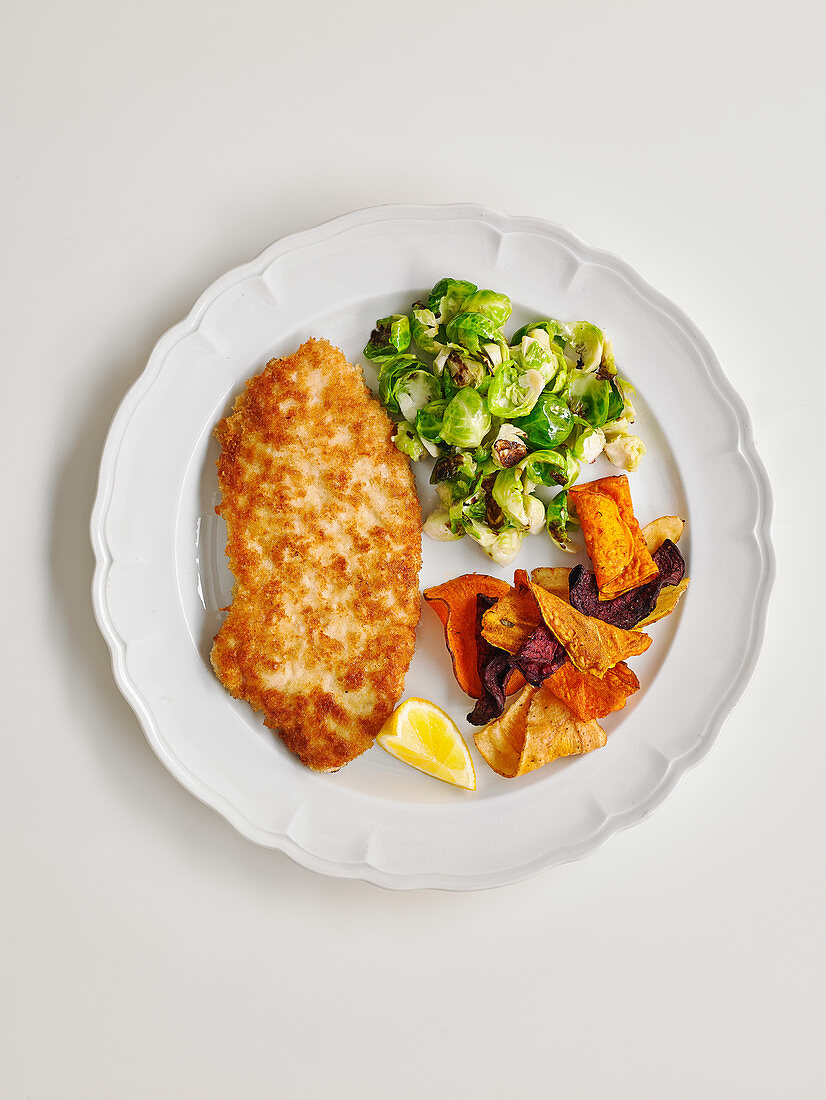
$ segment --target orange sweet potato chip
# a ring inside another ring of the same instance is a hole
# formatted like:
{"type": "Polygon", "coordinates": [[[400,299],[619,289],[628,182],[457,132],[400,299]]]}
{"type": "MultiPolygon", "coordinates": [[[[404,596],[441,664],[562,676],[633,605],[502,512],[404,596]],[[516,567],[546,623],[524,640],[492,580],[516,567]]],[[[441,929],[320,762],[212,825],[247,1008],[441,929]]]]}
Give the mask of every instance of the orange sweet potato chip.
{"type": "Polygon", "coordinates": [[[516,653],[541,622],[541,615],[531,591],[530,583],[524,570],[516,570],[514,576],[514,586],[498,599],[497,603],[484,614],[482,622],[482,636],[492,645],[512,654],[516,653]]]}
{"type": "Polygon", "coordinates": [[[620,475],[600,479],[569,489],[579,519],[588,552],[592,561],[601,599],[610,599],[640,585],[658,575],[658,570],[634,515],[627,475],[620,475]]]}
{"type": "Polygon", "coordinates": [[[582,672],[568,662],[563,665],[545,681],[545,686],[570,709],[577,718],[584,721],[601,718],[624,707],[628,697],[639,689],[639,682],[635,674],[624,662],[620,662],[601,677],[592,672],[582,672]]]}
{"type": "Polygon", "coordinates": [[[424,599],[437,615],[444,626],[446,643],[452,659],[455,677],[463,691],[474,698],[479,698],[482,690],[477,667],[476,622],[476,594],[481,593],[494,597],[502,597],[510,591],[510,586],[506,581],[481,574],[472,573],[460,576],[441,585],[425,590],[424,599]]]}
{"type": "Polygon", "coordinates": [[[629,657],[645,652],[651,644],[651,637],[641,632],[621,629],[599,619],[583,615],[557,596],[538,585],[531,583],[531,589],[545,623],[567,652],[571,663],[582,672],[594,671],[600,677],[609,669],[629,657]]]}
{"type": "Polygon", "coordinates": [[[561,757],[584,753],[605,745],[607,739],[605,732],[596,721],[581,721],[557,698],[545,686],[538,688],[527,687],[502,717],[490,723],[475,734],[474,739],[480,752],[494,771],[507,778],[519,777],[561,757]]]}

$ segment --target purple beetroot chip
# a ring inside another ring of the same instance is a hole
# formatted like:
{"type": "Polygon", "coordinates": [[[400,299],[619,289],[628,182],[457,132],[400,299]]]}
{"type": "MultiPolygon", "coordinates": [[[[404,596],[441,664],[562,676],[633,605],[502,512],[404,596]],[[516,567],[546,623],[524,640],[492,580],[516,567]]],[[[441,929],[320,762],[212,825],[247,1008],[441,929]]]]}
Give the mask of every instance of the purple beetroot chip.
{"type": "Polygon", "coordinates": [[[685,562],[675,544],[667,538],[652,555],[660,574],[651,580],[612,599],[600,601],[598,588],[594,573],[578,566],[573,569],[569,578],[569,596],[571,605],[583,614],[600,619],[622,629],[631,629],[654,611],[662,587],[679,584],[685,573],[685,562]]]}
{"type": "Polygon", "coordinates": [[[566,651],[543,622],[534,630],[511,660],[512,667],[519,670],[527,682],[538,687],[566,661],[566,651]]]}

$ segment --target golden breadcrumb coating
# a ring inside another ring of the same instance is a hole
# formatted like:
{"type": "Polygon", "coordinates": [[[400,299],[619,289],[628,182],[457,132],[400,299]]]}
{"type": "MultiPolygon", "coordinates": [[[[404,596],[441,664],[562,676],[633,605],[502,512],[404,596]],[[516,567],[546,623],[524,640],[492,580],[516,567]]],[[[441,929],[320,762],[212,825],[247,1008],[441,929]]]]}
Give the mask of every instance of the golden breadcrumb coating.
{"type": "Polygon", "coordinates": [[[216,511],[226,519],[228,536],[226,552],[235,581],[232,606],[215,639],[211,659],[217,676],[235,697],[247,700],[306,766],[321,771],[336,770],[368,749],[403,691],[420,611],[418,577],[421,564],[421,514],[409,461],[391,442],[392,423],[365,384],[360,370],[325,340],[310,340],[290,356],[273,361],[247,383],[232,412],[214,429],[223,449],[217,464],[222,500],[216,511]]]}

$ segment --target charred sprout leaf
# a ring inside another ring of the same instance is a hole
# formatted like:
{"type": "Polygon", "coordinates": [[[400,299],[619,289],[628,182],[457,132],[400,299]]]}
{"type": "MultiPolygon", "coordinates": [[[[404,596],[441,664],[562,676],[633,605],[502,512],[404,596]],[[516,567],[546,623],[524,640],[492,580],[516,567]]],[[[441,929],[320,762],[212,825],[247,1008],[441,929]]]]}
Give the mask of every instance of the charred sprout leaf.
{"type": "Polygon", "coordinates": [[[469,386],[462,389],[451,399],[444,411],[441,427],[441,437],[448,444],[463,448],[474,448],[480,445],[491,425],[491,417],[483,399],[475,389],[469,386]]]}
{"type": "Polygon", "coordinates": [[[468,297],[463,304],[463,311],[479,313],[488,318],[498,330],[503,327],[510,317],[512,310],[511,300],[505,295],[491,290],[478,290],[468,297]]]}
{"type": "Polygon", "coordinates": [[[463,312],[452,318],[446,327],[446,337],[449,342],[460,345],[465,348],[474,356],[479,354],[482,345],[495,341],[498,334],[495,324],[488,318],[481,313],[463,312]]]}
{"type": "Polygon", "coordinates": [[[469,386],[478,387],[484,378],[487,372],[484,364],[465,355],[453,349],[448,355],[444,365],[444,371],[450,378],[452,384],[456,390],[469,386]]]}
{"type": "Polygon", "coordinates": [[[448,278],[444,278],[437,283],[430,292],[427,305],[439,324],[446,325],[464,308],[464,303],[477,289],[476,285],[467,281],[448,278]]]}
{"type": "Polygon", "coordinates": [[[413,461],[420,461],[427,453],[415,429],[409,423],[400,423],[395,426],[393,437],[393,441],[396,447],[413,461]]]}
{"type": "Polygon", "coordinates": [[[364,349],[364,354],[366,358],[374,362],[382,363],[406,351],[410,343],[410,328],[408,318],[401,314],[396,314],[378,320],[368,343],[364,349]]]}
{"type": "Polygon", "coordinates": [[[528,451],[526,440],[526,433],[514,425],[506,422],[500,428],[496,438],[491,445],[491,456],[494,463],[498,468],[507,469],[513,467],[527,455],[528,451]]]}
{"type": "Polygon", "coordinates": [[[544,391],[526,417],[515,418],[515,425],[524,432],[530,444],[534,447],[544,449],[554,448],[565,442],[570,435],[573,427],[573,417],[566,403],[561,399],[544,391]]]}
{"type": "Polygon", "coordinates": [[[430,478],[430,484],[437,484],[449,481],[458,475],[461,471],[466,470],[471,477],[475,471],[475,463],[469,454],[462,453],[441,456],[435,463],[430,478]]]}
{"type": "Polygon", "coordinates": [[[569,507],[568,493],[564,490],[554,497],[548,504],[546,510],[546,528],[551,541],[564,551],[574,553],[575,549],[570,537],[570,526],[579,523],[569,507]]]}

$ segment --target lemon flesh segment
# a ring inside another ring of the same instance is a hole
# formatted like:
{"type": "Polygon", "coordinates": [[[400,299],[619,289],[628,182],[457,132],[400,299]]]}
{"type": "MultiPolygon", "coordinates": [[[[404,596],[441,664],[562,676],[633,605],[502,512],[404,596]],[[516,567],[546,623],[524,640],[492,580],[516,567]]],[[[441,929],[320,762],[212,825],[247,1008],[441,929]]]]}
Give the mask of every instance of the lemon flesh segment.
{"type": "Polygon", "coordinates": [[[401,761],[431,776],[468,790],[476,790],[475,770],[468,747],[454,722],[442,709],[427,700],[411,698],[400,705],[386,722],[376,740],[381,747],[401,761]]]}

